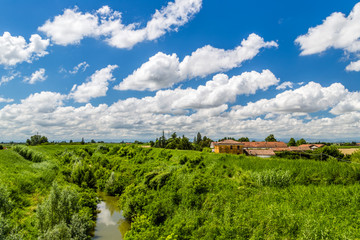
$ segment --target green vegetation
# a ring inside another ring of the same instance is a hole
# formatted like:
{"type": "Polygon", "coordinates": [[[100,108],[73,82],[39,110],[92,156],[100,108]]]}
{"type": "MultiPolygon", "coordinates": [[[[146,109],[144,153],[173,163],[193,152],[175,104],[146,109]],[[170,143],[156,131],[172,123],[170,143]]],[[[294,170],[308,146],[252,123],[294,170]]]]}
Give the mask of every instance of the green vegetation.
{"type": "Polygon", "coordinates": [[[268,142],[276,142],[277,141],[273,134],[271,134],[265,138],[265,141],[268,142]]]}
{"type": "Polygon", "coordinates": [[[31,138],[26,140],[26,144],[29,145],[33,146],[45,143],[49,142],[48,141],[47,137],[43,136],[36,134],[38,135],[34,135],[30,137],[31,138]]]}
{"type": "Polygon", "coordinates": [[[194,139],[193,143],[190,142],[188,138],[183,135],[182,137],[178,137],[175,131],[168,140],[166,138],[164,132],[160,138],[157,138],[155,142],[150,141],[151,147],[162,148],[170,149],[191,150],[196,150],[201,151],[205,148],[209,148],[212,141],[212,140],[206,137],[206,136],[202,137],[199,131],[194,139]]]}
{"type": "MultiPolygon", "coordinates": [[[[336,161],[338,151],[336,147],[326,147],[321,150],[324,155],[322,160],[277,158],[264,159],[239,155],[216,154],[203,151],[165,149],[161,148],[146,148],[136,145],[92,143],[81,145],[56,145],[18,146],[0,152],[0,239],[88,239],[95,220],[98,190],[113,196],[120,196],[119,204],[125,217],[133,222],[131,228],[126,234],[125,239],[353,239],[360,238],[359,222],[360,216],[360,164],[359,151],[349,157],[354,163],[336,161]],[[34,155],[42,155],[41,161],[34,160],[34,155]]],[[[171,140],[176,142],[177,136],[173,136],[171,140]]]]}

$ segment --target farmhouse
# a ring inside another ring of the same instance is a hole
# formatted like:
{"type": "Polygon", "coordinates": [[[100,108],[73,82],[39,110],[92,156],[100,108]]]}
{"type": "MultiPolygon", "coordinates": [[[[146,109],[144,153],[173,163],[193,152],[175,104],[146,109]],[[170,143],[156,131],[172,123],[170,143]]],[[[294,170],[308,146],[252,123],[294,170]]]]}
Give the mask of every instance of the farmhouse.
{"type": "Polygon", "coordinates": [[[213,152],[218,153],[222,153],[241,154],[245,153],[245,154],[253,156],[260,156],[267,157],[274,156],[275,154],[273,150],[273,149],[278,148],[287,148],[287,147],[286,143],[282,142],[240,142],[233,140],[228,140],[230,139],[226,140],[225,140],[217,142],[212,142],[210,146],[211,147],[213,152]]]}
{"type": "Polygon", "coordinates": [[[265,149],[282,148],[287,148],[287,144],[283,142],[267,142],[264,141],[260,142],[242,142],[244,145],[244,149],[265,149]]]}
{"type": "Polygon", "coordinates": [[[232,140],[228,139],[230,140],[225,140],[218,142],[212,142],[210,146],[211,147],[213,152],[218,153],[224,153],[239,154],[243,154],[243,143],[233,140],[232,140]]]}
{"type": "Polygon", "coordinates": [[[324,144],[303,144],[298,146],[300,147],[298,148],[310,148],[307,150],[314,150],[318,148],[320,148],[324,146],[324,144]]]}

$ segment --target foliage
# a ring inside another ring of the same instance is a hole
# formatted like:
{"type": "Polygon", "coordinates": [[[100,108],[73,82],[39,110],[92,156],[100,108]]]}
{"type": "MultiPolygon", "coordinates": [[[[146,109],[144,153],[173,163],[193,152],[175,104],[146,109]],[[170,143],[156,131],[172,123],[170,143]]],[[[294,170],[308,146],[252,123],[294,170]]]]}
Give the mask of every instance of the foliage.
{"type": "Polygon", "coordinates": [[[341,153],[336,146],[332,145],[333,146],[325,146],[321,148],[316,149],[314,152],[315,153],[323,155],[322,158],[324,160],[326,160],[330,158],[331,157],[335,158],[339,160],[344,158],[344,154],[341,153]]]}
{"type": "Polygon", "coordinates": [[[152,147],[161,148],[173,149],[188,150],[195,150],[202,151],[203,148],[210,147],[210,143],[213,141],[205,136],[203,138],[200,133],[201,132],[198,132],[196,138],[195,136],[194,141],[192,145],[188,138],[183,135],[182,137],[178,137],[175,131],[171,136],[171,138],[167,139],[166,138],[163,130],[163,133],[161,137],[156,139],[155,142],[150,143],[152,147]]]}
{"type": "Polygon", "coordinates": [[[23,157],[28,160],[35,162],[41,162],[46,160],[44,156],[40,153],[35,151],[25,146],[17,145],[11,149],[18,153],[23,157]]]}
{"type": "MultiPolygon", "coordinates": [[[[11,150],[0,151],[0,177],[1,181],[0,198],[0,231],[5,231],[7,236],[27,236],[23,239],[87,239],[96,213],[97,197],[96,190],[104,191],[110,195],[120,195],[119,203],[125,217],[132,221],[131,230],[126,233],[125,239],[354,239],[359,238],[360,232],[358,227],[360,216],[359,206],[360,186],[360,165],[336,161],[330,158],[325,161],[314,161],[315,157],[320,156],[319,152],[299,153],[282,158],[275,157],[270,159],[253,158],[240,155],[215,154],[206,151],[178,150],[159,148],[144,148],[135,145],[115,144],[92,144],[87,146],[77,145],[42,145],[28,148],[46,156],[46,161],[35,163],[24,159],[11,150]],[[1,212],[2,203],[10,203],[9,213],[1,212]],[[28,211],[35,208],[36,214],[28,211]],[[16,231],[18,222],[21,231],[16,231]],[[51,185],[55,178],[57,183],[51,185]]],[[[323,156],[340,156],[332,147],[322,149],[323,156]]],[[[171,139],[176,142],[179,137],[174,133],[171,139]]],[[[359,158],[356,154],[351,158],[359,158]]]]}
{"type": "Polygon", "coordinates": [[[79,203],[79,195],[75,190],[68,187],[62,189],[55,183],[52,188],[49,196],[43,203],[38,206],[37,215],[37,221],[40,233],[40,239],[86,239],[87,232],[91,230],[91,216],[88,208],[81,209],[79,203]]]}
{"type": "Polygon", "coordinates": [[[31,145],[32,146],[38,145],[44,143],[48,143],[48,141],[47,137],[43,136],[36,134],[38,135],[34,135],[30,137],[31,138],[26,140],[27,145],[31,145]]]}
{"type": "Polygon", "coordinates": [[[237,140],[240,142],[250,142],[249,138],[247,137],[242,137],[237,140]]]}
{"type": "Polygon", "coordinates": [[[350,156],[351,161],[355,162],[360,163],[360,149],[356,151],[351,155],[351,158],[350,156]]]}
{"type": "Polygon", "coordinates": [[[273,134],[271,134],[265,138],[265,141],[268,142],[276,142],[277,141],[273,134]]]}
{"type": "Polygon", "coordinates": [[[93,168],[91,167],[87,164],[83,164],[82,161],[78,161],[80,162],[75,163],[71,174],[72,182],[76,183],[78,186],[83,187],[96,188],[96,179],[95,177],[93,168]]]}
{"type": "Polygon", "coordinates": [[[296,146],[296,142],[294,138],[290,138],[290,139],[287,145],[290,146],[296,146]]]}
{"type": "Polygon", "coordinates": [[[307,144],[306,140],[302,138],[296,141],[296,145],[299,146],[303,144],[307,144]]]}

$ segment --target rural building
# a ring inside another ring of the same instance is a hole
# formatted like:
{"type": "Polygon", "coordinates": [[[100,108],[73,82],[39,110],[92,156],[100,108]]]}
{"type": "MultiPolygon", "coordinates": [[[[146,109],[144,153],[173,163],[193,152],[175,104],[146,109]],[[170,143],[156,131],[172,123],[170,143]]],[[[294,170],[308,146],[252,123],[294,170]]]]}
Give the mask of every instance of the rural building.
{"type": "Polygon", "coordinates": [[[303,144],[298,146],[300,147],[298,148],[309,148],[309,150],[314,150],[318,148],[320,148],[324,146],[324,144],[303,144]]]}
{"type": "Polygon", "coordinates": [[[300,152],[302,151],[306,151],[313,150],[308,146],[288,146],[290,147],[282,148],[274,148],[272,149],[276,152],[285,151],[300,152]]]}
{"type": "Polygon", "coordinates": [[[243,143],[233,140],[222,140],[224,141],[216,142],[212,142],[210,146],[213,150],[213,152],[218,153],[222,153],[239,154],[243,154],[243,143]]]}
{"type": "Polygon", "coordinates": [[[261,157],[264,158],[268,158],[272,156],[274,156],[276,155],[274,151],[275,150],[269,149],[245,149],[244,151],[246,155],[253,156],[261,157]]]}
{"type": "Polygon", "coordinates": [[[265,149],[282,148],[287,148],[287,144],[283,142],[268,142],[262,141],[264,142],[240,142],[244,145],[244,149],[265,149]]]}
{"type": "MultiPolygon", "coordinates": [[[[210,146],[213,150],[213,152],[218,153],[244,154],[244,149],[255,150],[265,150],[279,148],[283,148],[281,149],[287,148],[287,147],[286,143],[282,142],[239,142],[234,140],[228,139],[229,140],[225,140],[217,142],[212,142],[210,146]]],[[[258,152],[254,151],[250,152],[253,154],[249,154],[247,155],[251,155],[255,154],[260,156],[264,153],[265,155],[272,156],[276,153],[272,150],[267,152],[266,151],[262,152],[260,151],[258,152]]]]}

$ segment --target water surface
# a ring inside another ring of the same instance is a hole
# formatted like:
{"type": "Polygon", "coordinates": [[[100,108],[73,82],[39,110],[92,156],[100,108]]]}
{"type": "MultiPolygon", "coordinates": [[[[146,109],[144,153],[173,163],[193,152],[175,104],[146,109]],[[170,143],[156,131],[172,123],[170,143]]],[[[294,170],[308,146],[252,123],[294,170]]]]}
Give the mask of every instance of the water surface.
{"type": "Polygon", "coordinates": [[[118,239],[122,240],[125,234],[130,228],[130,223],[123,216],[118,206],[118,198],[104,195],[100,195],[102,200],[97,206],[100,213],[98,213],[97,218],[94,236],[93,239],[100,240],[100,239],[107,240],[118,239]]]}

